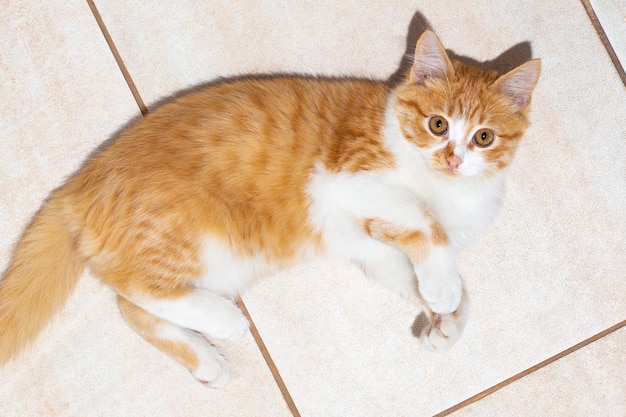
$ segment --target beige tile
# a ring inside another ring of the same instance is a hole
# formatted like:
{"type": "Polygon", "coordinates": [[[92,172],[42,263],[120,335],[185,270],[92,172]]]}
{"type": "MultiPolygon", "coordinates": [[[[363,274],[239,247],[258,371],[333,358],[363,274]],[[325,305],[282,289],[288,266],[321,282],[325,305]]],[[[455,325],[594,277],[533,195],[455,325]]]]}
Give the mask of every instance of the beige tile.
{"type": "Polygon", "coordinates": [[[414,12],[414,5],[407,1],[395,1],[393,7],[382,1],[370,2],[355,13],[355,3],[330,1],[310,2],[297,2],[281,0],[271,2],[186,0],[170,3],[154,0],[131,3],[113,0],[96,0],[96,4],[145,102],[149,104],[180,89],[189,87],[218,77],[252,73],[281,72],[306,72],[313,73],[386,76],[395,70],[403,52],[407,24],[414,12]]]}
{"type": "Polygon", "coordinates": [[[0,36],[3,40],[2,45],[0,86],[2,93],[0,104],[0,188],[2,192],[0,210],[0,258],[6,259],[10,245],[51,189],[61,184],[64,178],[79,166],[86,154],[129,118],[137,115],[136,106],[97,27],[93,27],[93,19],[85,3],[77,1],[64,6],[34,2],[11,1],[3,3],[3,12],[0,16],[0,36]],[[89,64],[84,62],[89,54],[89,64]]]}
{"type": "Polygon", "coordinates": [[[623,67],[626,66],[626,3],[622,0],[589,0],[609,40],[623,67]]]}
{"type": "MultiPolygon", "coordinates": [[[[533,125],[513,167],[503,211],[492,231],[461,256],[461,266],[474,304],[466,335],[450,353],[436,356],[420,350],[409,329],[417,312],[366,280],[354,268],[344,265],[314,265],[286,272],[254,287],[244,299],[303,416],[399,415],[418,416],[439,412],[549,357],[623,319],[626,285],[623,279],[626,224],[622,208],[626,200],[626,150],[623,146],[626,92],[580,3],[564,1],[525,3],[482,0],[474,3],[425,1],[419,5],[448,48],[480,60],[490,60],[517,44],[512,58],[524,56],[524,41],[532,41],[533,55],[543,57],[544,71],[534,99],[533,125]]],[[[278,71],[387,76],[395,71],[404,51],[407,29],[414,10],[414,2],[369,1],[366,7],[355,3],[330,1],[265,3],[204,1],[132,3],[97,0],[98,7],[144,99],[149,103],[176,90],[222,75],[278,71]]]]}
{"type": "Polygon", "coordinates": [[[469,405],[450,415],[451,417],[496,416],[538,416],[543,415],[566,416],[626,416],[626,381],[623,376],[626,365],[626,359],[624,355],[624,346],[626,342],[626,329],[623,328],[513,383],[475,403],[469,405]]]}
{"type": "MultiPolygon", "coordinates": [[[[85,1],[74,0],[66,2],[4,1],[0,22],[1,53],[0,102],[0,251],[0,271],[6,267],[11,246],[30,217],[47,194],[75,169],[94,148],[130,118],[138,116],[138,110],[85,1]]],[[[229,348],[228,355],[233,363],[234,383],[225,391],[212,391],[201,385],[185,370],[145,342],[123,323],[110,290],[86,274],[65,308],[30,349],[0,370],[0,415],[4,417],[40,416],[232,416],[259,415],[258,410],[266,410],[268,415],[285,416],[290,415],[275,383],[250,335],[240,344],[229,348]]]]}

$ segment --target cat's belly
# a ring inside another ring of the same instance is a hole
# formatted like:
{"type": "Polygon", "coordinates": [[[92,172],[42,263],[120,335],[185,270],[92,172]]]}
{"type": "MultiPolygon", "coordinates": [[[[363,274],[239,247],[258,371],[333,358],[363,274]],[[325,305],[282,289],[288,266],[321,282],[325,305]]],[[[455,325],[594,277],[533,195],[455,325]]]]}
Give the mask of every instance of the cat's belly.
{"type": "Polygon", "coordinates": [[[323,237],[321,244],[317,241],[299,248],[295,256],[278,259],[269,257],[262,253],[251,255],[242,256],[221,240],[211,236],[204,236],[201,254],[203,275],[194,281],[195,285],[231,299],[237,298],[255,279],[271,275],[295,265],[321,259],[332,261],[354,261],[359,262],[368,257],[368,253],[373,254],[379,251],[381,243],[368,236],[352,219],[345,215],[338,215],[339,218],[329,219],[322,229],[323,237]]]}
{"type": "Polygon", "coordinates": [[[195,281],[196,286],[204,288],[230,299],[235,299],[257,278],[270,275],[296,264],[306,262],[323,255],[314,244],[299,249],[295,256],[281,259],[271,258],[262,253],[242,256],[224,242],[212,236],[204,236],[201,257],[204,274],[195,281]]]}

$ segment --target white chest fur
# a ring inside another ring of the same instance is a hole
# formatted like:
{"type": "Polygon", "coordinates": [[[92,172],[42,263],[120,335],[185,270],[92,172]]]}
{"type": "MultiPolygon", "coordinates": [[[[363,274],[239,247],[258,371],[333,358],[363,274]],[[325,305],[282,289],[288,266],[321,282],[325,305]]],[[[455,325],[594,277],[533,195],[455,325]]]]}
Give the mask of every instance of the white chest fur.
{"type": "Polygon", "coordinates": [[[442,180],[422,177],[422,181],[414,186],[415,191],[433,213],[439,222],[443,224],[455,247],[460,248],[469,244],[486,231],[499,211],[503,191],[502,180],[494,178],[489,180],[442,180]]]}
{"type": "Polygon", "coordinates": [[[367,236],[359,223],[368,218],[380,218],[411,230],[423,230],[430,227],[430,220],[424,217],[422,207],[427,208],[444,227],[453,245],[459,249],[471,242],[488,228],[499,209],[502,191],[501,182],[496,180],[489,183],[476,183],[472,181],[454,181],[438,178],[420,173],[409,173],[397,170],[390,170],[376,173],[342,174],[331,174],[320,168],[310,179],[308,190],[311,200],[309,218],[313,228],[322,232],[329,247],[329,255],[343,258],[363,249],[360,245],[369,245],[367,236]]]}

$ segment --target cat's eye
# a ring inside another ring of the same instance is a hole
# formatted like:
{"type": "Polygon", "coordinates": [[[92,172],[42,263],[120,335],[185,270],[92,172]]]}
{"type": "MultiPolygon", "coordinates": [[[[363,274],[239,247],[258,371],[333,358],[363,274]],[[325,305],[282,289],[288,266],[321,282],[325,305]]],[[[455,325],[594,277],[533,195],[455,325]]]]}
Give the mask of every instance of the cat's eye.
{"type": "Polygon", "coordinates": [[[475,144],[480,147],[487,147],[491,145],[494,141],[495,135],[493,131],[489,129],[479,129],[474,135],[472,141],[475,144]]]}
{"type": "Polygon", "coordinates": [[[429,128],[433,134],[439,136],[443,135],[447,132],[448,128],[448,123],[446,119],[440,116],[434,116],[429,119],[429,128]]]}

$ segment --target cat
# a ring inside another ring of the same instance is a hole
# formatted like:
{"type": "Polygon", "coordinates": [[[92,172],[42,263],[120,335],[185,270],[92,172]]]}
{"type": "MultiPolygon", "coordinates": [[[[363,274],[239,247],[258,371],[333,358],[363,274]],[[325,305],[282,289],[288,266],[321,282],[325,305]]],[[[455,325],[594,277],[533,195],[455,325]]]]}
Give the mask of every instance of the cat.
{"type": "Polygon", "coordinates": [[[122,317],[144,338],[188,368],[199,381],[220,389],[230,380],[229,366],[210,340],[239,340],[248,329],[248,322],[235,300],[255,279],[297,263],[320,259],[353,261],[371,278],[420,306],[430,319],[419,338],[431,350],[445,350],[458,340],[467,319],[468,300],[455,260],[456,254],[489,227],[501,204],[505,178],[517,146],[528,126],[529,104],[542,67],[536,58],[502,75],[451,60],[436,35],[426,30],[417,41],[413,63],[403,82],[395,87],[384,81],[279,75],[272,77],[225,80],[176,98],[130,126],[49,197],[21,236],[0,284],[0,364],[4,364],[20,352],[64,304],[85,267],[115,290],[122,317]]]}

